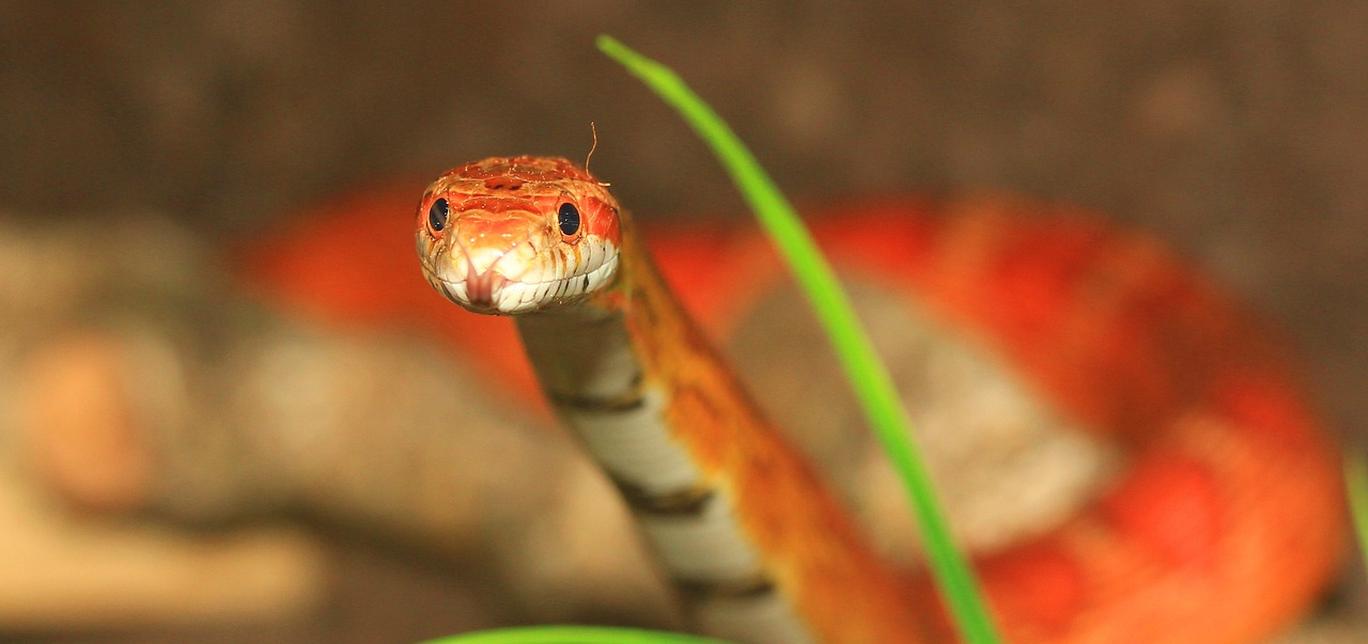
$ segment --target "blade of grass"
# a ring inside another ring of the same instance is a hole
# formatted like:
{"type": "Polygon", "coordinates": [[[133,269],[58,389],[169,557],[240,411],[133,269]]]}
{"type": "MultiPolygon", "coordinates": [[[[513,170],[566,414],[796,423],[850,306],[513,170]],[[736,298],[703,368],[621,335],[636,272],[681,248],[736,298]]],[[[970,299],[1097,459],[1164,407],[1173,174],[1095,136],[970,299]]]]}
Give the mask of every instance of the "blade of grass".
{"type": "Polygon", "coordinates": [[[600,35],[596,42],[601,51],[627,68],[681,115],[715,153],[786,260],[825,329],[871,425],[904,484],[923,535],[934,576],[964,640],[976,644],[1000,641],[973,573],[953,543],[918,450],[910,440],[909,423],[886,368],[882,365],[835,275],[790,204],[725,122],[670,69],[637,53],[610,36],[600,35]]]}
{"type": "Polygon", "coordinates": [[[696,636],[630,628],[586,626],[534,626],[497,629],[430,640],[423,644],[726,644],[720,640],[696,636]]]}
{"type": "Polygon", "coordinates": [[[1368,563],[1368,463],[1361,452],[1349,448],[1344,456],[1343,472],[1351,515],[1358,538],[1358,543],[1361,559],[1368,563]]]}

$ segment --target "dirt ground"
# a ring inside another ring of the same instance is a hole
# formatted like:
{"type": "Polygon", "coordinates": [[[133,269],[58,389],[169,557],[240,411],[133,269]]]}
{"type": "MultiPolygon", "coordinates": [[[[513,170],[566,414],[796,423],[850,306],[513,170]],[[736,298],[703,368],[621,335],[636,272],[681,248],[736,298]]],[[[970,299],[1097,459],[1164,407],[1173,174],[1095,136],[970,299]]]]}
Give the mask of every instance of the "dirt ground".
{"type": "MultiPolygon", "coordinates": [[[[1151,232],[1181,250],[1287,334],[1326,410],[1346,436],[1363,438],[1368,412],[1363,390],[1368,341],[1368,7],[1363,2],[1052,2],[1048,11],[999,2],[850,4],[840,3],[338,3],[76,3],[0,2],[0,209],[35,219],[59,218],[95,226],[120,213],[167,212],[210,239],[248,234],[317,199],[391,178],[412,178],[416,189],[442,169],[480,156],[528,152],[583,157],[594,121],[600,137],[593,168],[643,218],[740,213],[743,205],[693,133],[637,83],[593,49],[593,36],[606,32],[672,66],[729,121],[799,204],[883,194],[1007,191],[1080,204],[1151,232]]],[[[479,603],[423,567],[353,544],[338,544],[338,578],[324,620],[195,631],[195,641],[397,641],[438,634],[456,625],[451,607],[479,603]],[[405,597],[403,605],[373,601],[375,594],[405,597]]],[[[114,634],[100,641],[180,641],[185,632],[114,634]]]]}

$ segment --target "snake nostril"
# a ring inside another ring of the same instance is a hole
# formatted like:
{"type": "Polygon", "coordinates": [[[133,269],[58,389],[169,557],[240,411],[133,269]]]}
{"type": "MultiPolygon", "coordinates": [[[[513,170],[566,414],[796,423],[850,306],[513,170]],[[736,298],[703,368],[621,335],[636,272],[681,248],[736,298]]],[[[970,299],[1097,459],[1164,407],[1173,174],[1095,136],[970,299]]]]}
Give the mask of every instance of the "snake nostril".
{"type": "Polygon", "coordinates": [[[489,178],[484,181],[484,187],[489,190],[519,190],[522,186],[522,181],[511,177],[503,176],[498,177],[493,177],[489,178]]]}

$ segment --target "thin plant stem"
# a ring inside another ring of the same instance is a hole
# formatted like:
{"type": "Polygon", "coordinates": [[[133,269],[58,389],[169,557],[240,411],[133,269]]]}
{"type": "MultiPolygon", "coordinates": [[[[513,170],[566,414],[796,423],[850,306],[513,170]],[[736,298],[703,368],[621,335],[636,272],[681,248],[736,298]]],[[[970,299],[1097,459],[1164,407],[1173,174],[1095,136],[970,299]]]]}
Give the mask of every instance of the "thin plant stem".
{"type": "Polygon", "coordinates": [[[429,641],[423,644],[726,644],[722,640],[690,635],[630,628],[591,626],[554,625],[505,628],[445,637],[429,641]]]}
{"type": "Polygon", "coordinates": [[[1368,562],[1368,465],[1365,461],[1363,453],[1352,449],[1347,449],[1344,457],[1343,472],[1351,516],[1358,539],[1359,552],[1363,561],[1368,562]]]}
{"type": "Polygon", "coordinates": [[[870,424],[906,488],[927,549],[934,578],[964,639],[974,644],[986,644],[1000,641],[978,584],[964,557],[956,550],[918,450],[910,438],[910,424],[886,367],[882,364],[832,270],[793,208],[730,127],[669,68],[636,52],[609,36],[600,34],[596,42],[601,51],[624,66],[678,112],[712,149],[791,268],[826,332],[870,424]]]}

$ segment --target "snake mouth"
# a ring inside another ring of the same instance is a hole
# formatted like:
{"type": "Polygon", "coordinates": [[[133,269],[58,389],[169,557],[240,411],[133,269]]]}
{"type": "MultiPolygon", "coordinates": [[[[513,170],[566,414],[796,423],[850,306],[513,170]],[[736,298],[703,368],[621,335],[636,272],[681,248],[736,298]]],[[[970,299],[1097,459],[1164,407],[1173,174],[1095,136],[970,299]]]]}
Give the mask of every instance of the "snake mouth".
{"type": "Polygon", "coordinates": [[[508,279],[494,270],[488,270],[486,272],[468,277],[465,282],[466,288],[466,296],[470,304],[481,309],[494,309],[495,298],[505,285],[509,283],[508,279]]]}
{"type": "Polygon", "coordinates": [[[446,280],[424,263],[424,272],[431,285],[449,300],[474,313],[490,315],[519,315],[579,301],[600,290],[616,276],[619,260],[618,253],[614,252],[592,269],[567,276],[538,281],[523,281],[511,278],[495,270],[490,270],[458,280],[446,280]]]}

